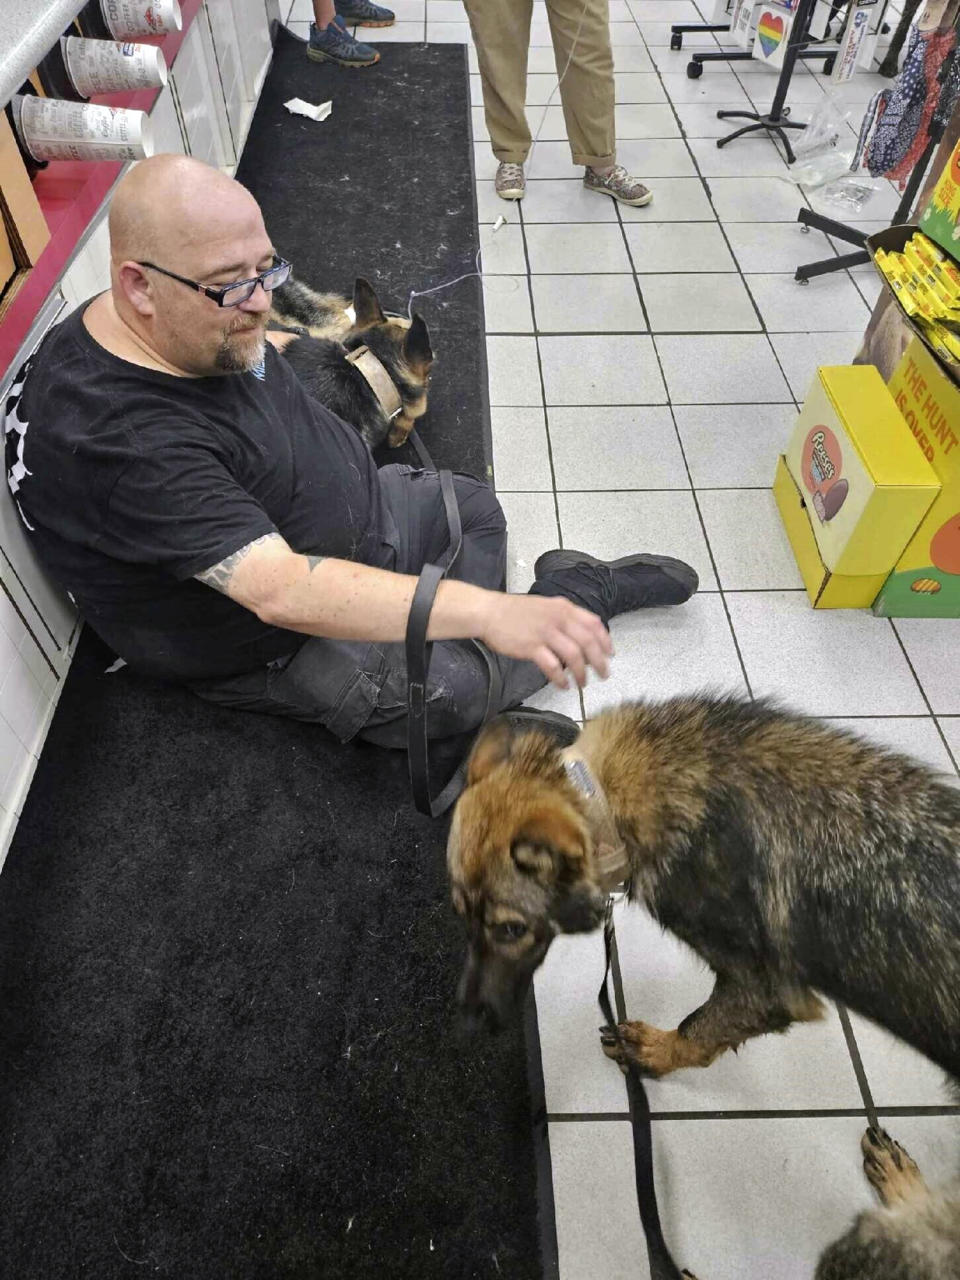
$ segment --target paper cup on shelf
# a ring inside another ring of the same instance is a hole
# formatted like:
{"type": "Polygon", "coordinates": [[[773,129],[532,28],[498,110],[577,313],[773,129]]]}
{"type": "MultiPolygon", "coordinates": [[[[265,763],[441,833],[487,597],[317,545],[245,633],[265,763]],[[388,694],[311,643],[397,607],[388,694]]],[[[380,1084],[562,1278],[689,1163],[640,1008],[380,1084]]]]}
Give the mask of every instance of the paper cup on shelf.
{"type": "Polygon", "coordinates": [[[151,121],[144,112],[84,103],[28,96],[16,98],[14,116],[23,145],[36,160],[56,160],[121,161],[143,159],[154,154],[151,121]]]}
{"type": "Polygon", "coordinates": [[[100,0],[101,12],[108,28],[115,40],[125,40],[138,36],[161,36],[180,31],[182,27],[182,17],[178,0],[100,0]]]}
{"type": "Polygon", "coordinates": [[[167,83],[167,70],[162,50],[152,45],[91,39],[70,36],[61,38],[61,47],[65,64],[70,80],[77,92],[85,96],[151,88],[162,88],[167,83]]]}

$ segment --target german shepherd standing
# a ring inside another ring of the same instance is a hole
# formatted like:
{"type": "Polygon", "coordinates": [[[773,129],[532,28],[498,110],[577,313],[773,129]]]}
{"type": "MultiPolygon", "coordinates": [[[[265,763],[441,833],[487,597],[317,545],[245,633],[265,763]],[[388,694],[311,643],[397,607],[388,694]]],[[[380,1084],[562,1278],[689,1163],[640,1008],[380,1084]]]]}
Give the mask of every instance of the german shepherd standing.
{"type": "MultiPolygon", "coordinates": [[[[622,706],[589,722],[569,754],[542,733],[513,734],[502,720],[477,739],[451,829],[447,855],[453,902],[469,931],[469,951],[458,997],[464,1009],[496,1025],[516,1012],[556,933],[590,931],[602,922],[609,890],[618,882],[711,966],[717,978],[710,999],[669,1032],[633,1021],[603,1035],[610,1056],[626,1055],[652,1076],[708,1063],[748,1038],[822,1016],[820,991],[878,1022],[960,1080],[960,794],[918,764],[820,723],[782,712],[769,704],[697,697],[622,706]]],[[[960,1185],[937,1193],[927,1188],[912,1161],[885,1133],[869,1130],[863,1141],[864,1168],[885,1207],[861,1217],[820,1259],[817,1280],[944,1280],[960,1278],[960,1185]]]]}
{"type": "Polygon", "coordinates": [[[405,442],[417,419],[426,412],[428,386],[433,357],[427,325],[418,313],[412,319],[384,314],[372,285],[362,278],[356,278],[351,318],[349,300],[339,295],[319,293],[291,277],[272,294],[271,324],[306,329],[306,333],[288,341],[281,350],[310,394],[349,424],[355,426],[372,451],[385,442],[396,448],[405,442]],[[386,416],[374,391],[361,372],[345,358],[363,344],[378,358],[400,396],[401,411],[392,421],[386,416]]]}

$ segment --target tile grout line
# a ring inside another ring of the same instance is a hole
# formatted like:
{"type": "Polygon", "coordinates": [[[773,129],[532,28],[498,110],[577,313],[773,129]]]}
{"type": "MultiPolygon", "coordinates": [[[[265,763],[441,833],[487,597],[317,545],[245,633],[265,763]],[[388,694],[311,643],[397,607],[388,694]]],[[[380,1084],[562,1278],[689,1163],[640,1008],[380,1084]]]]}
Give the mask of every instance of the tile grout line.
{"type": "MultiPolygon", "coordinates": [[[[673,409],[672,396],[655,338],[651,334],[651,339],[663,382],[674,431],[683,461],[700,527],[718,589],[725,616],[742,675],[749,697],[754,698],[752,687],[724,591],[720,574],[688,463],[681,436],[673,409]]],[[[683,133],[683,141],[715,214],[717,213],[708,185],[699,170],[699,166],[687,139],[683,133]]],[[[625,245],[643,305],[642,294],[637,277],[632,250],[625,232],[623,220],[618,207],[617,212],[625,245]]],[[[736,259],[718,216],[717,220],[721,233],[735,263],[736,259]]],[[[671,108],[680,124],[675,105],[671,101],[671,108]]],[[[663,85],[662,75],[658,67],[657,73],[663,85]]],[[[757,305],[750,296],[755,310],[757,305]]],[[[644,40],[644,45],[649,55],[649,50],[644,40]]],[[[757,313],[762,325],[762,317],[757,313]]]]}
{"type": "MultiPolygon", "coordinates": [[[[692,477],[671,401],[669,388],[656,342],[652,338],[652,343],[667,397],[667,407],[670,413],[674,431],[689,483],[690,491],[716,583],[744,681],[750,697],[753,698],[752,688],[723,589],[719,570],[707,530],[696,489],[693,484],[692,477]]],[[[632,250],[624,237],[631,264],[633,264],[632,250]]]]}
{"type": "Polygon", "coordinates": [[[910,657],[907,649],[898,629],[894,618],[889,618],[888,621],[909,669],[915,680],[925,704],[934,722],[941,740],[947,752],[949,759],[953,762],[955,770],[960,774],[960,761],[955,756],[950,744],[945,735],[937,714],[933,709],[927,693],[910,657]]]}
{"type": "MultiPolygon", "coordinates": [[[[947,1115],[960,1113],[960,1109],[954,1108],[895,1108],[897,1107],[873,1109],[868,1088],[864,1074],[861,1088],[866,1100],[869,1099],[866,1111],[854,1110],[838,1110],[812,1111],[808,1113],[793,1111],[786,1111],[723,1113],[685,1113],[655,1112],[653,1117],[658,1119],[681,1118],[734,1118],[769,1117],[773,1118],[802,1115],[807,1114],[813,1117],[828,1115],[843,1115],[858,1116],[866,1114],[870,1122],[875,1122],[877,1113],[889,1115],[907,1115],[911,1114],[924,1115],[930,1114],[934,1115],[947,1114],[947,1115]]],[[[529,255],[527,249],[525,231],[523,232],[523,239],[527,270],[526,271],[527,283],[531,301],[531,311],[533,319],[533,335],[537,340],[537,346],[538,368],[540,375],[543,400],[542,409],[546,426],[548,445],[548,450],[551,449],[549,428],[549,416],[547,410],[545,388],[543,377],[542,363],[540,359],[539,343],[540,331],[536,323],[532,287],[532,272],[530,268],[529,255]]],[[[561,1122],[594,1119],[602,1120],[609,1119],[627,1119],[627,1113],[581,1113],[572,1114],[559,1113],[555,1114],[548,1114],[547,1119],[551,1122],[561,1122]]],[[[783,367],[778,354],[773,346],[759,310],[747,283],[744,278],[744,285],[758,314],[762,326],[761,331],[767,336],[769,345],[773,352],[774,358],[784,377],[785,384],[792,394],[793,389],[783,367]]],[[[862,1064],[852,1029],[847,1022],[844,1028],[847,1037],[848,1049],[860,1082],[860,1074],[862,1070],[862,1064]]],[[[943,733],[936,716],[934,714],[920,682],[911,664],[909,664],[915,678],[923,693],[924,699],[930,711],[929,717],[919,715],[907,717],[881,716],[855,717],[859,719],[875,719],[898,718],[933,719],[943,739],[943,733]]],[[[613,959],[615,989],[617,993],[618,1016],[621,1016],[623,1008],[622,977],[620,973],[618,956],[615,951],[613,959]]],[[[558,526],[560,525],[558,498],[559,491],[556,486],[556,480],[551,450],[550,457],[551,474],[553,482],[553,494],[558,526]]],[[[695,156],[691,156],[697,171],[697,175],[712,205],[712,195],[708,183],[700,172],[695,156]]],[[[683,446],[676,423],[676,418],[673,412],[673,404],[667,389],[667,405],[670,409],[681,450],[683,454],[683,446]]],[[[697,503],[698,512],[708,551],[713,562],[712,548],[697,503]]],[[[633,273],[641,304],[646,318],[646,309],[637,273],[634,266],[633,273]]],[[[617,220],[621,228],[621,233],[626,243],[625,225],[623,219],[620,215],[619,207],[617,207],[617,220]]],[[[717,215],[716,220],[729,247],[729,243],[724,225],[717,215]]],[[[731,250],[731,255],[737,267],[737,273],[743,279],[746,274],[740,268],[735,255],[731,250]]],[[[693,485],[689,470],[684,452],[684,461],[690,481],[691,492],[696,495],[697,490],[693,485]]],[[[866,305],[871,308],[869,301],[865,298],[856,281],[852,280],[859,294],[863,298],[866,305]]],[[[520,218],[521,226],[525,228],[528,224],[521,210],[520,218]]],[[[659,355],[657,351],[658,362],[666,391],[667,385],[659,359],[659,355]]],[[[736,634],[728,614],[728,622],[736,644],[736,634]]],[[[687,141],[687,134],[683,132],[682,137],[692,155],[692,151],[687,141]]],[[[743,86],[748,98],[753,101],[747,88],[743,86]]],[[[949,747],[944,738],[944,743],[952,760],[952,753],[949,753],[949,747]]],[[[584,336],[580,331],[568,336],[584,336]]],[[[660,76],[660,69],[654,64],[656,74],[660,76]]],[[[831,240],[831,247],[836,256],[837,251],[831,240]]],[[[632,256],[628,243],[627,248],[633,266],[632,256]]],[[[798,189],[798,195],[802,203],[804,198],[798,189]]],[[[723,486],[710,486],[709,488],[723,489],[723,486]]],[[[797,403],[795,394],[792,402],[795,407],[797,403]]],[[[585,490],[581,492],[602,492],[604,491],[585,490]]],[[[621,273],[590,273],[594,274],[623,274],[621,273]]],[[[652,331],[648,328],[648,332],[653,339],[652,331]]],[[[720,578],[717,572],[717,580],[719,585],[720,578]]],[[[842,1021],[845,1011],[841,1011],[842,1021]]],[[[556,273],[560,274],[577,274],[575,273],[556,273]]],[[[773,274],[790,274],[788,273],[769,273],[773,274]]],[[[654,348],[656,352],[656,344],[654,340],[654,348]]],[[[716,574],[716,566],[714,562],[714,570],[716,574]]],[[[671,100],[670,106],[675,107],[671,100]]],[[[645,492],[645,490],[639,490],[636,492],[645,492]]],[[[681,493],[685,490],[675,490],[681,493]]],[[[632,329],[631,334],[637,333],[632,329]]],[[[722,588],[719,593],[723,596],[722,588]]],[[[742,657],[740,666],[743,667],[742,657]]],[[[739,657],[739,646],[737,646],[739,657]]],[[[903,649],[902,640],[900,643],[903,649]]]]}
{"type": "MultiPolygon", "coordinates": [[[[908,1117],[949,1117],[960,1116],[960,1107],[951,1105],[901,1106],[878,1106],[872,1113],[865,1108],[769,1109],[742,1109],[689,1111],[651,1110],[651,1119],[655,1121],[667,1120],[688,1121],[729,1121],[785,1119],[863,1118],[875,1125],[879,1116],[908,1117]]],[[[551,1124],[607,1123],[630,1121],[629,1112],[606,1111],[598,1112],[547,1112],[547,1121],[551,1124]]]]}
{"type": "Polygon", "coordinates": [[[526,1054],[528,1082],[533,1110],[533,1135],[535,1150],[536,1188],[543,1273],[542,1280],[559,1280],[559,1245],[557,1229],[557,1211],[549,1130],[549,1115],[547,1109],[539,1015],[533,984],[523,1010],[524,1037],[528,1048],[526,1054]]]}
{"type": "MultiPolygon", "coordinates": [[[[750,697],[754,696],[736,632],[731,616],[711,543],[690,471],[680,432],[676,422],[669,388],[661,364],[660,366],[677,439],[691,485],[694,501],[721,598],[745,683],[750,697]]],[[[764,318],[761,313],[728,237],[725,228],[714,203],[712,193],[704,176],[676,110],[676,106],[671,99],[670,104],[681,130],[684,143],[716,215],[720,231],[757,315],[771,351],[789,390],[793,390],[768,332],[764,318]]],[[[854,1033],[845,1009],[838,1004],[837,1007],[843,1029],[848,1052],[863,1097],[866,1105],[871,1124],[876,1125],[876,1113],[854,1033]]],[[[617,214],[629,258],[634,269],[634,276],[637,281],[638,293],[640,289],[631,248],[625,232],[623,231],[624,223],[618,206],[617,214]]],[[[932,708],[911,663],[910,668],[921,691],[929,711],[933,715],[932,708]]],[[[934,723],[951,759],[953,758],[941,727],[934,716],[934,723]]],[[[756,111],[762,110],[756,104],[749,90],[743,85],[743,90],[756,111]]],[[[619,979],[619,966],[617,963],[615,974],[615,985],[619,979]]],[[[808,202],[798,186],[797,191],[802,201],[808,202]]],[[[661,70],[657,66],[657,73],[663,85],[661,70]]],[[[831,246],[836,257],[837,251],[830,240],[831,246]]],[[[742,83],[734,71],[734,76],[738,83],[742,83]]],[[[901,647],[906,657],[906,651],[901,641],[901,647]]],[[[659,350],[657,352],[658,364],[660,361],[659,350]]],[[[771,145],[776,146],[772,139],[769,139],[771,145]]],[[[644,37],[644,45],[650,54],[644,37]]],[[[649,319],[644,306],[645,318],[649,319]]],[[[654,337],[653,342],[656,351],[656,341],[654,337]]],[[[641,291],[641,306],[643,301],[641,291]]]]}
{"type": "MultiPolygon", "coordinates": [[[[745,81],[737,72],[734,63],[731,67],[732,73],[746,95],[753,109],[762,114],[763,108],[757,104],[757,100],[745,81]]],[[[764,331],[767,332],[768,341],[775,358],[789,389],[793,392],[793,388],[788,377],[765,324],[764,325],[764,331]]],[[[801,202],[801,208],[804,204],[813,211],[813,206],[810,200],[799,184],[795,184],[798,197],[801,202]]],[[[857,285],[856,281],[852,281],[859,295],[872,315],[873,306],[867,300],[857,285]]],[[[831,249],[835,257],[840,257],[839,251],[831,238],[828,235],[827,239],[831,249]]],[[[775,142],[771,139],[768,133],[767,138],[779,155],[780,153],[775,142]]],[[[794,400],[798,410],[800,407],[800,403],[794,392],[794,400]]],[[[808,71],[810,75],[815,75],[805,64],[801,63],[804,69],[808,71]]],[[[726,232],[721,220],[720,225],[726,239],[726,232]]],[[[749,293],[749,285],[745,279],[744,284],[749,293]]],[[[850,273],[846,271],[843,273],[850,278],[850,273]]],[[[772,274],[791,274],[789,273],[769,273],[772,274]]],[[[825,93],[821,92],[821,97],[825,97],[825,93]]],[[[797,282],[798,287],[802,287],[799,282],[797,282]]],[[[760,78],[754,75],[755,80],[760,78]]],[[[818,104],[809,104],[813,106],[818,104]]]]}
{"type": "MultiPolygon", "coordinates": [[[[539,340],[540,334],[538,326],[534,293],[532,286],[532,273],[526,234],[526,227],[521,200],[516,202],[525,261],[528,295],[530,299],[532,334],[534,340],[541,394],[541,410],[546,440],[556,526],[559,545],[563,548],[564,540],[550,430],[546,391],[539,340]]],[[[576,694],[580,711],[581,724],[586,718],[583,689],[577,686],[576,694]]]]}
{"type": "MultiPolygon", "coordinates": [[[[760,332],[766,337],[768,346],[780,371],[782,377],[787,388],[791,393],[796,407],[799,407],[794,392],[781,361],[772,341],[763,316],[751,291],[750,290],[745,278],[745,274],[742,269],[728,237],[724,223],[714,202],[713,195],[708,179],[702,173],[699,162],[690,144],[690,140],[683,125],[675,104],[670,97],[665,85],[663,83],[663,74],[659,66],[654,63],[655,71],[665,92],[678,125],[681,131],[681,138],[686,148],[691,161],[694,167],[696,175],[699,179],[702,185],[713,213],[721,235],[734,264],[735,269],[748,296],[760,323],[760,332]]],[[[734,73],[734,79],[740,84],[750,104],[755,110],[759,110],[753,100],[749,92],[741,83],[738,76],[734,73]]],[[[801,204],[806,201],[809,207],[809,202],[797,186],[797,194],[801,204]]],[[[654,62],[646,41],[641,32],[641,38],[644,39],[644,47],[651,62],[654,62]]],[[[633,260],[628,243],[627,246],[632,264],[633,260]]],[[[622,217],[618,219],[623,227],[623,222],[622,217]]],[[[672,404],[672,400],[668,399],[668,403],[672,404]]],[[[739,653],[739,644],[737,644],[738,655],[739,653]]],[[[656,340],[654,337],[654,344],[656,347],[656,340]]],[[[664,383],[666,387],[666,380],[664,377],[664,383]]],[[[771,140],[771,145],[776,146],[771,140]]],[[[833,253],[837,254],[835,248],[833,253]]],[[[670,336],[666,334],[662,336],[670,336]]]]}

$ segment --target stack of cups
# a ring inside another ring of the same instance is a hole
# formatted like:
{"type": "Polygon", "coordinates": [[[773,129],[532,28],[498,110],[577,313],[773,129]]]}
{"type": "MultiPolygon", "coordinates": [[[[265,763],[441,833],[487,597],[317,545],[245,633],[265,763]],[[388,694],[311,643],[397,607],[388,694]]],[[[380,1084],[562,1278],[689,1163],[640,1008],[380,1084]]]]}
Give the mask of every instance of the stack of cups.
{"type": "Polygon", "coordinates": [[[104,21],[115,40],[127,40],[139,36],[162,36],[182,30],[182,18],[178,0],[99,0],[104,21]]]}
{"type": "Polygon", "coordinates": [[[153,154],[153,139],[150,119],[145,112],[23,95],[17,95],[12,101],[14,121],[22,144],[36,161],[60,159],[94,161],[123,161],[143,159],[153,154]]]}
{"type": "MultiPolygon", "coordinates": [[[[178,0],[98,0],[103,24],[114,40],[68,36],[61,39],[62,67],[49,88],[83,100],[93,95],[165,87],[168,71],[161,50],[154,46],[129,42],[139,36],[161,37],[182,30],[182,17],[178,0]]],[[[22,146],[33,160],[41,163],[59,159],[90,161],[127,161],[148,158],[154,151],[150,118],[145,112],[25,94],[12,98],[13,118],[22,146]]]]}
{"type": "Polygon", "coordinates": [[[162,51],[154,45],[114,42],[69,36],[61,38],[60,45],[67,73],[74,89],[83,97],[133,90],[164,87],[167,81],[167,70],[162,51]]]}

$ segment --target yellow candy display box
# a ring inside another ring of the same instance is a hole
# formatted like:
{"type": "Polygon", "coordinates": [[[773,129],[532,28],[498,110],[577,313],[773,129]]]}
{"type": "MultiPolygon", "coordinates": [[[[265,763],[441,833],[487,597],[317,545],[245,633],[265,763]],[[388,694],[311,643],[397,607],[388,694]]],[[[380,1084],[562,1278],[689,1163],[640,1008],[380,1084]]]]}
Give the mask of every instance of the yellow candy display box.
{"type": "Polygon", "coordinates": [[[960,143],[958,143],[941,173],[929,201],[920,218],[920,226],[925,234],[935,240],[955,258],[960,257],[960,143]]]}
{"type": "Polygon", "coordinates": [[[940,491],[876,599],[873,611],[880,616],[960,618],[960,392],[922,343],[914,338],[891,377],[889,388],[909,430],[919,455],[931,466],[940,481],[940,491]]]}
{"type": "Polygon", "coordinates": [[[891,395],[874,366],[823,367],[817,371],[785,454],[778,467],[774,493],[811,602],[816,608],[869,607],[940,491],[939,481],[929,462],[918,449],[891,395]]]}

